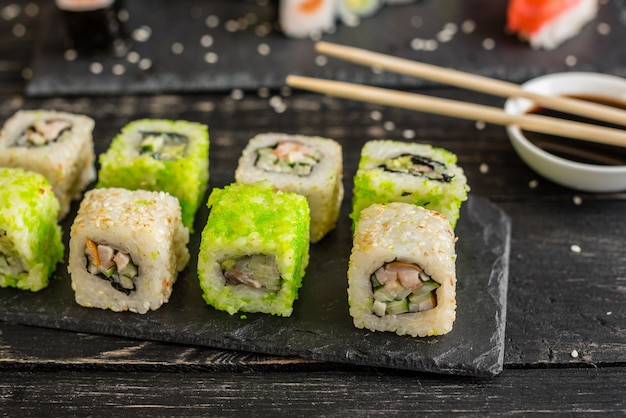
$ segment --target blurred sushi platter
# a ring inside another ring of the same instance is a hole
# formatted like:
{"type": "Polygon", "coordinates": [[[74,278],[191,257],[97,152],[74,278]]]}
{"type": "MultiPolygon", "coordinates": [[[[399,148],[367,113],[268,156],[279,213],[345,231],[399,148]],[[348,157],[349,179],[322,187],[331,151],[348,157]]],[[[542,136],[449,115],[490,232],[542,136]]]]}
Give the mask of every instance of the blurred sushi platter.
{"type": "MultiPolygon", "coordinates": [[[[94,94],[219,91],[237,89],[282,88],[286,74],[296,74],[376,85],[418,87],[429,82],[398,75],[375,71],[322,56],[314,51],[314,39],[287,37],[277,28],[278,10],[277,1],[229,0],[201,1],[197,0],[167,1],[126,1],[124,22],[129,41],[126,50],[117,55],[85,56],[68,44],[62,16],[52,5],[45,11],[47,24],[40,33],[32,64],[33,75],[27,88],[29,95],[94,94]]],[[[330,31],[320,33],[315,39],[354,46],[478,74],[520,82],[545,73],[574,70],[608,72],[620,76],[626,75],[626,48],[619,48],[626,36],[624,2],[601,0],[597,17],[583,28],[577,36],[554,50],[536,50],[507,31],[506,2],[483,0],[419,0],[389,5],[351,25],[339,23],[330,31]],[[596,51],[605,47],[614,52],[598,59],[596,51]]]]}

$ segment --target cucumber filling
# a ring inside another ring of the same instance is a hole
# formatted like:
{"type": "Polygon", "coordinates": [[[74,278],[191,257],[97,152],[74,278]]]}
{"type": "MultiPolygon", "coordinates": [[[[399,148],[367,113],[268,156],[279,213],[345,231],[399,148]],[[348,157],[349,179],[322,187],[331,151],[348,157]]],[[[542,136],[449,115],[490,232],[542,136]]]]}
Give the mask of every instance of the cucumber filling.
{"type": "Polygon", "coordinates": [[[63,119],[51,119],[45,120],[37,120],[16,138],[14,146],[21,147],[42,147],[61,140],[65,134],[70,132],[72,128],[71,122],[63,119]]]}
{"type": "Polygon", "coordinates": [[[273,146],[261,148],[257,149],[257,158],[254,166],[265,171],[272,172],[294,174],[300,176],[306,176],[310,175],[316,164],[320,162],[322,157],[321,153],[315,148],[297,141],[288,140],[286,141],[280,141],[273,146]]]}
{"type": "Polygon", "coordinates": [[[393,261],[382,266],[373,273],[370,278],[373,294],[372,312],[378,316],[393,315],[426,311],[435,308],[437,304],[436,290],[440,285],[429,276],[416,264],[397,261],[393,261]]]}
{"type": "Polygon", "coordinates": [[[234,286],[244,285],[254,289],[262,289],[273,292],[279,291],[281,283],[281,277],[274,257],[260,254],[259,254],[232,259],[227,259],[221,262],[220,266],[227,285],[234,286]]]}
{"type": "Polygon", "coordinates": [[[0,274],[7,276],[15,276],[27,272],[28,270],[25,266],[14,247],[13,242],[9,239],[5,230],[0,229],[0,274]]]}
{"type": "Polygon", "coordinates": [[[444,182],[449,182],[455,177],[446,173],[446,165],[440,162],[424,156],[409,154],[402,154],[396,157],[388,159],[384,163],[379,165],[379,168],[391,172],[409,174],[415,176],[425,177],[429,179],[444,182]]]}
{"type": "Polygon", "coordinates": [[[86,242],[85,253],[87,257],[87,269],[89,273],[94,275],[101,279],[109,281],[111,285],[114,289],[127,295],[136,290],[135,282],[138,275],[138,266],[134,264],[129,254],[125,252],[104,244],[99,244],[87,238],[86,242]]]}
{"type": "Polygon", "coordinates": [[[141,132],[141,140],[139,145],[140,155],[149,155],[156,160],[167,161],[172,161],[184,157],[189,140],[187,136],[171,132],[141,132]]]}

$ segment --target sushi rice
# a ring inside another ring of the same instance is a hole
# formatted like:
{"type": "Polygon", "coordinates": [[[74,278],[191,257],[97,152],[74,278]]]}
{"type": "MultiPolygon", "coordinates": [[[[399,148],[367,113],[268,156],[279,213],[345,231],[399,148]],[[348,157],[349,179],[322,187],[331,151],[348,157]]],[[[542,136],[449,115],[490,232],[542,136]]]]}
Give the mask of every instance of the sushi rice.
{"type": "Polygon", "coordinates": [[[236,181],[242,183],[251,183],[266,179],[276,188],[283,191],[297,193],[306,197],[309,205],[311,218],[310,237],[312,243],[318,242],[328,233],[335,228],[344,194],[343,180],[343,161],[341,145],[334,140],[315,136],[293,135],[282,133],[263,133],[251,139],[241,155],[235,175],[236,181]]]}
{"type": "Polygon", "coordinates": [[[363,210],[356,226],[347,274],[349,311],[357,328],[366,328],[373,331],[390,331],[398,334],[419,337],[442,335],[451,331],[456,317],[456,270],[455,235],[447,219],[440,214],[409,203],[394,202],[387,204],[374,204],[363,210]]]}
{"type": "Polygon", "coordinates": [[[83,115],[47,110],[20,110],[6,121],[0,134],[0,167],[20,167],[40,173],[48,179],[54,188],[55,194],[60,203],[59,219],[64,218],[69,211],[71,200],[80,198],[82,191],[96,178],[95,157],[92,134],[94,123],[93,119],[83,115]]]}
{"type": "Polygon", "coordinates": [[[121,188],[96,188],[86,193],[70,230],[69,259],[68,268],[76,301],[81,306],[122,311],[129,311],[142,314],[159,308],[168,301],[179,272],[185,268],[190,258],[188,249],[189,231],[182,223],[181,210],[178,200],[167,193],[142,190],[133,191],[121,188]]]}

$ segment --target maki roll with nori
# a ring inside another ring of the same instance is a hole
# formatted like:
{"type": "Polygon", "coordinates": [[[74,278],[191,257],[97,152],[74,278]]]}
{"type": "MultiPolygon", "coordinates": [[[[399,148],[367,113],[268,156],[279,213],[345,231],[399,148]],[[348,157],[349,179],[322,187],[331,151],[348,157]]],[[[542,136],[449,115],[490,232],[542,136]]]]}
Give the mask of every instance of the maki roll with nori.
{"type": "Polygon", "coordinates": [[[12,287],[25,290],[38,291],[48,286],[49,277],[63,257],[64,251],[61,229],[57,222],[60,205],[54,194],[51,184],[45,177],[37,173],[17,168],[0,168],[0,239],[0,287],[12,287]]]}
{"type": "Polygon", "coordinates": [[[279,190],[301,194],[307,198],[311,213],[310,240],[314,243],[320,240],[330,231],[335,228],[344,192],[342,180],[343,174],[343,161],[341,145],[334,140],[320,137],[279,133],[265,133],[252,138],[242,153],[235,176],[237,182],[250,183],[263,179],[270,181],[279,190]]]}
{"type": "Polygon", "coordinates": [[[99,188],[86,193],[70,230],[69,259],[68,269],[77,303],[83,306],[120,311],[130,311],[143,314],[150,310],[155,310],[168,301],[179,272],[185,268],[190,257],[187,247],[190,231],[182,224],[180,204],[176,198],[166,193],[142,190],[133,191],[121,188],[99,188]]]}
{"type": "Polygon", "coordinates": [[[306,199],[301,195],[274,190],[269,182],[260,182],[252,184],[235,183],[222,189],[213,189],[208,201],[210,211],[207,223],[202,233],[198,259],[198,274],[205,301],[216,309],[226,311],[231,315],[239,311],[267,313],[282,316],[290,316],[309,260],[309,210],[306,199]]]}
{"type": "Polygon", "coordinates": [[[349,310],[356,327],[377,331],[390,331],[402,335],[421,337],[446,334],[451,331],[456,317],[456,270],[455,235],[447,219],[440,214],[412,204],[395,202],[387,204],[375,204],[363,210],[356,226],[348,272],[348,292],[349,310]]]}
{"type": "Polygon", "coordinates": [[[149,119],[142,119],[127,124],[113,140],[109,148],[99,159],[101,166],[99,173],[97,187],[121,187],[133,190],[140,189],[155,191],[164,191],[179,199],[182,210],[183,223],[193,232],[193,225],[196,212],[204,197],[209,177],[209,140],[208,127],[203,124],[179,120],[180,121],[149,119]]]}
{"type": "Polygon", "coordinates": [[[59,218],[64,218],[70,208],[71,201],[80,197],[82,192],[95,178],[95,157],[92,134],[95,122],[87,116],[47,110],[27,110],[19,111],[6,121],[0,135],[0,167],[19,167],[37,172],[45,176],[52,185],[60,204],[59,218]]]}
{"type": "Polygon", "coordinates": [[[425,144],[411,143],[389,140],[374,140],[366,143],[362,150],[359,165],[354,180],[352,221],[356,222],[359,218],[360,211],[374,203],[403,202],[412,203],[441,213],[447,217],[453,227],[457,222],[462,202],[466,200],[469,189],[463,170],[456,164],[458,158],[450,151],[425,144]]]}

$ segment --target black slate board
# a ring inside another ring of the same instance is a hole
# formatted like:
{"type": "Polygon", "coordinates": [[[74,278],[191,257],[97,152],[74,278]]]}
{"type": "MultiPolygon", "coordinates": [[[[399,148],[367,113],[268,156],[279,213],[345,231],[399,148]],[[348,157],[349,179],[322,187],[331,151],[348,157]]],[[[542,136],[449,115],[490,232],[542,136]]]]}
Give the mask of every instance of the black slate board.
{"type": "MultiPolygon", "coordinates": [[[[276,30],[264,36],[255,33],[260,25],[276,21],[275,4],[262,6],[251,0],[177,0],[157,0],[143,1],[126,1],[129,18],[126,24],[129,33],[146,25],[153,32],[146,42],[133,42],[130,50],[151,61],[150,67],[144,70],[124,57],[103,56],[93,57],[80,56],[71,62],[64,59],[65,43],[64,24],[58,11],[50,6],[45,14],[46,25],[40,34],[38,45],[33,52],[32,77],[27,87],[27,94],[35,96],[90,94],[117,94],[214,91],[239,89],[277,88],[283,86],[286,74],[295,74],[392,87],[418,87],[430,84],[426,81],[389,73],[377,73],[368,68],[330,58],[321,66],[312,40],[288,39],[276,30]],[[217,27],[209,27],[204,23],[211,14],[220,18],[217,27]],[[230,30],[228,25],[243,20],[249,22],[244,29],[230,30]],[[201,46],[201,37],[209,34],[214,42],[209,47],[201,46]],[[218,61],[209,65],[204,59],[206,53],[215,53],[218,61]],[[171,52],[173,43],[181,43],[185,50],[178,54],[171,52]],[[93,75],[89,66],[96,61],[103,71],[93,75]],[[123,75],[114,75],[114,68],[123,68],[123,75]],[[259,54],[259,45],[267,51],[259,54]]],[[[507,1],[477,0],[422,0],[408,5],[388,6],[356,27],[339,24],[335,33],[323,35],[323,40],[354,46],[478,74],[520,82],[547,73],[572,70],[602,72],[626,77],[626,49],[622,46],[626,35],[626,2],[602,0],[598,17],[584,28],[579,35],[553,51],[535,51],[512,35],[505,33],[507,1]],[[415,40],[428,46],[415,48],[415,40]]]]}
{"type": "MultiPolygon", "coordinates": [[[[0,288],[0,321],[83,332],[238,350],[350,364],[394,368],[437,373],[479,376],[495,376],[503,367],[510,238],[510,218],[499,208],[484,198],[473,196],[464,205],[456,231],[459,238],[457,246],[457,304],[457,320],[452,331],[445,336],[422,338],[403,337],[395,334],[355,329],[348,312],[346,271],[351,245],[351,233],[348,218],[348,205],[344,204],[339,227],[311,248],[311,260],[292,317],[284,318],[260,314],[230,315],[213,309],[204,303],[195,271],[201,226],[197,228],[189,243],[192,259],[175,284],[170,302],[158,310],[141,315],[126,312],[121,313],[82,307],[76,304],[65,264],[60,264],[49,287],[37,293],[0,288]]],[[[63,224],[67,243],[74,208],[63,224]]],[[[198,215],[199,223],[206,219],[209,210],[203,207],[198,215]]]]}

